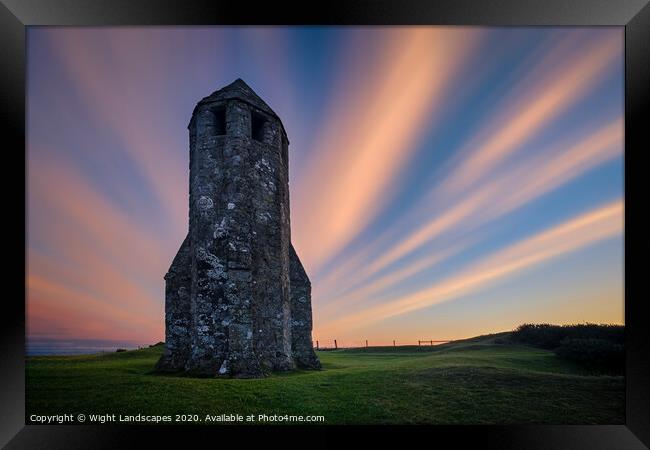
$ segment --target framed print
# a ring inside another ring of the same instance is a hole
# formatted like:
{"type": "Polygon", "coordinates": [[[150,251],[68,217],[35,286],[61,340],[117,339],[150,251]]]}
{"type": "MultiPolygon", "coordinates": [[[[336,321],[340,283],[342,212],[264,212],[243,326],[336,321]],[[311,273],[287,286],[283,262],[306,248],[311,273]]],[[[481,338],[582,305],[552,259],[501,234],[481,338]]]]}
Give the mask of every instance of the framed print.
{"type": "Polygon", "coordinates": [[[647,145],[647,128],[641,117],[647,106],[650,65],[650,8],[644,0],[555,2],[515,1],[358,2],[324,7],[316,14],[306,6],[160,1],[1,1],[3,45],[2,104],[9,145],[5,179],[10,242],[25,231],[5,276],[17,290],[6,296],[3,323],[2,444],[9,448],[136,448],[160,440],[167,446],[222,441],[338,446],[351,434],[369,443],[399,445],[418,437],[493,448],[644,448],[650,444],[648,335],[637,266],[643,247],[642,153],[647,145]],[[22,181],[24,198],[11,194],[22,181]]]}

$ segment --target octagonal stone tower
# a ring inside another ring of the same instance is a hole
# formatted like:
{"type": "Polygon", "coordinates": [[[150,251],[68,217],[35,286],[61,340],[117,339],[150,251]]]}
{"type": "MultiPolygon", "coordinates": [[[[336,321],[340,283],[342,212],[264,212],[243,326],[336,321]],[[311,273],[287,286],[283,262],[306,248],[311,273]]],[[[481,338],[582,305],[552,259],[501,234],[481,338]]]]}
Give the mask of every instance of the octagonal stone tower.
{"type": "Polygon", "coordinates": [[[198,374],[240,377],[258,377],[275,370],[289,370],[295,367],[320,368],[320,363],[314,352],[312,343],[311,284],[291,244],[289,212],[288,167],[288,140],[280,118],[240,78],[202,100],[196,105],[189,124],[190,158],[189,230],[166,276],[166,340],[165,351],[156,367],[162,371],[186,371],[198,374]]]}

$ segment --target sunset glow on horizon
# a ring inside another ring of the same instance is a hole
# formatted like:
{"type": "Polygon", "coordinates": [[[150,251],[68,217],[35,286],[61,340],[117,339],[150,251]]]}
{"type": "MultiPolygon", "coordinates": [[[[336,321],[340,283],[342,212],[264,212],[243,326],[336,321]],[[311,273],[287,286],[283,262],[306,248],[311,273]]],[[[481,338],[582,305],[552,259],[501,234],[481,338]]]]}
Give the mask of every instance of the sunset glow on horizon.
{"type": "Polygon", "coordinates": [[[412,344],[420,340],[454,339],[510,330],[522,323],[623,323],[624,177],[623,28],[345,27],[30,27],[27,34],[27,341],[45,343],[85,341],[148,345],[164,339],[164,276],[188,230],[189,140],[186,127],[197,101],[240,77],[280,116],[288,135],[292,241],[312,281],[313,339],[323,346],[340,346],[412,344]]]}

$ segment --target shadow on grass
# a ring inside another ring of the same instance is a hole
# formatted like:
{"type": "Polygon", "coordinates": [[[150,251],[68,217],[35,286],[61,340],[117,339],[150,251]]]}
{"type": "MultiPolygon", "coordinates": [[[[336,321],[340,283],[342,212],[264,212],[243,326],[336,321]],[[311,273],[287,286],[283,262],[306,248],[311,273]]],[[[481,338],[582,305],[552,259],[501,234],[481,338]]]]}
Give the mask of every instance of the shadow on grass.
{"type": "Polygon", "coordinates": [[[273,371],[264,376],[258,377],[244,377],[240,378],[236,377],[216,375],[212,375],[203,373],[195,373],[182,370],[176,371],[158,371],[154,369],[143,373],[143,375],[148,376],[164,378],[179,378],[202,379],[227,380],[261,380],[273,378],[279,378],[296,377],[325,372],[329,369],[344,368],[344,366],[333,365],[331,364],[322,369],[307,369],[299,368],[288,371],[273,371]]]}

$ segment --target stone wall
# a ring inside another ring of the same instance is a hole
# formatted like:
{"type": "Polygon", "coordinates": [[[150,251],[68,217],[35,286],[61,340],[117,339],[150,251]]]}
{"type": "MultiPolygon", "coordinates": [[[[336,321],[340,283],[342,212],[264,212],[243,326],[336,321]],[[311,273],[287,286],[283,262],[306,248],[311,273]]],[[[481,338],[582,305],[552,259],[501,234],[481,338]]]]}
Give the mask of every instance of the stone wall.
{"type": "Polygon", "coordinates": [[[271,371],[293,369],[296,361],[302,366],[319,367],[311,345],[311,309],[307,277],[291,245],[290,229],[287,152],[288,140],[279,118],[243,82],[239,80],[198,103],[190,123],[190,205],[189,232],[166,277],[166,351],[158,365],[159,370],[184,370],[199,374],[245,377],[263,376],[271,371]],[[252,114],[263,124],[258,141],[251,136],[252,114]],[[292,338],[293,325],[298,323],[296,337],[292,338]],[[220,122],[225,110],[225,128],[220,122]]]}
{"type": "Polygon", "coordinates": [[[190,239],[188,234],[184,240],[165,277],[165,326],[166,330],[165,337],[165,352],[156,369],[164,371],[175,371],[184,369],[191,343],[190,331],[193,327],[190,310],[191,274],[191,266],[190,239]]]}
{"type": "Polygon", "coordinates": [[[290,282],[292,351],[295,363],[300,367],[309,368],[321,368],[320,362],[313,349],[312,332],[311,286],[310,281],[292,245],[290,248],[290,282]]]}

